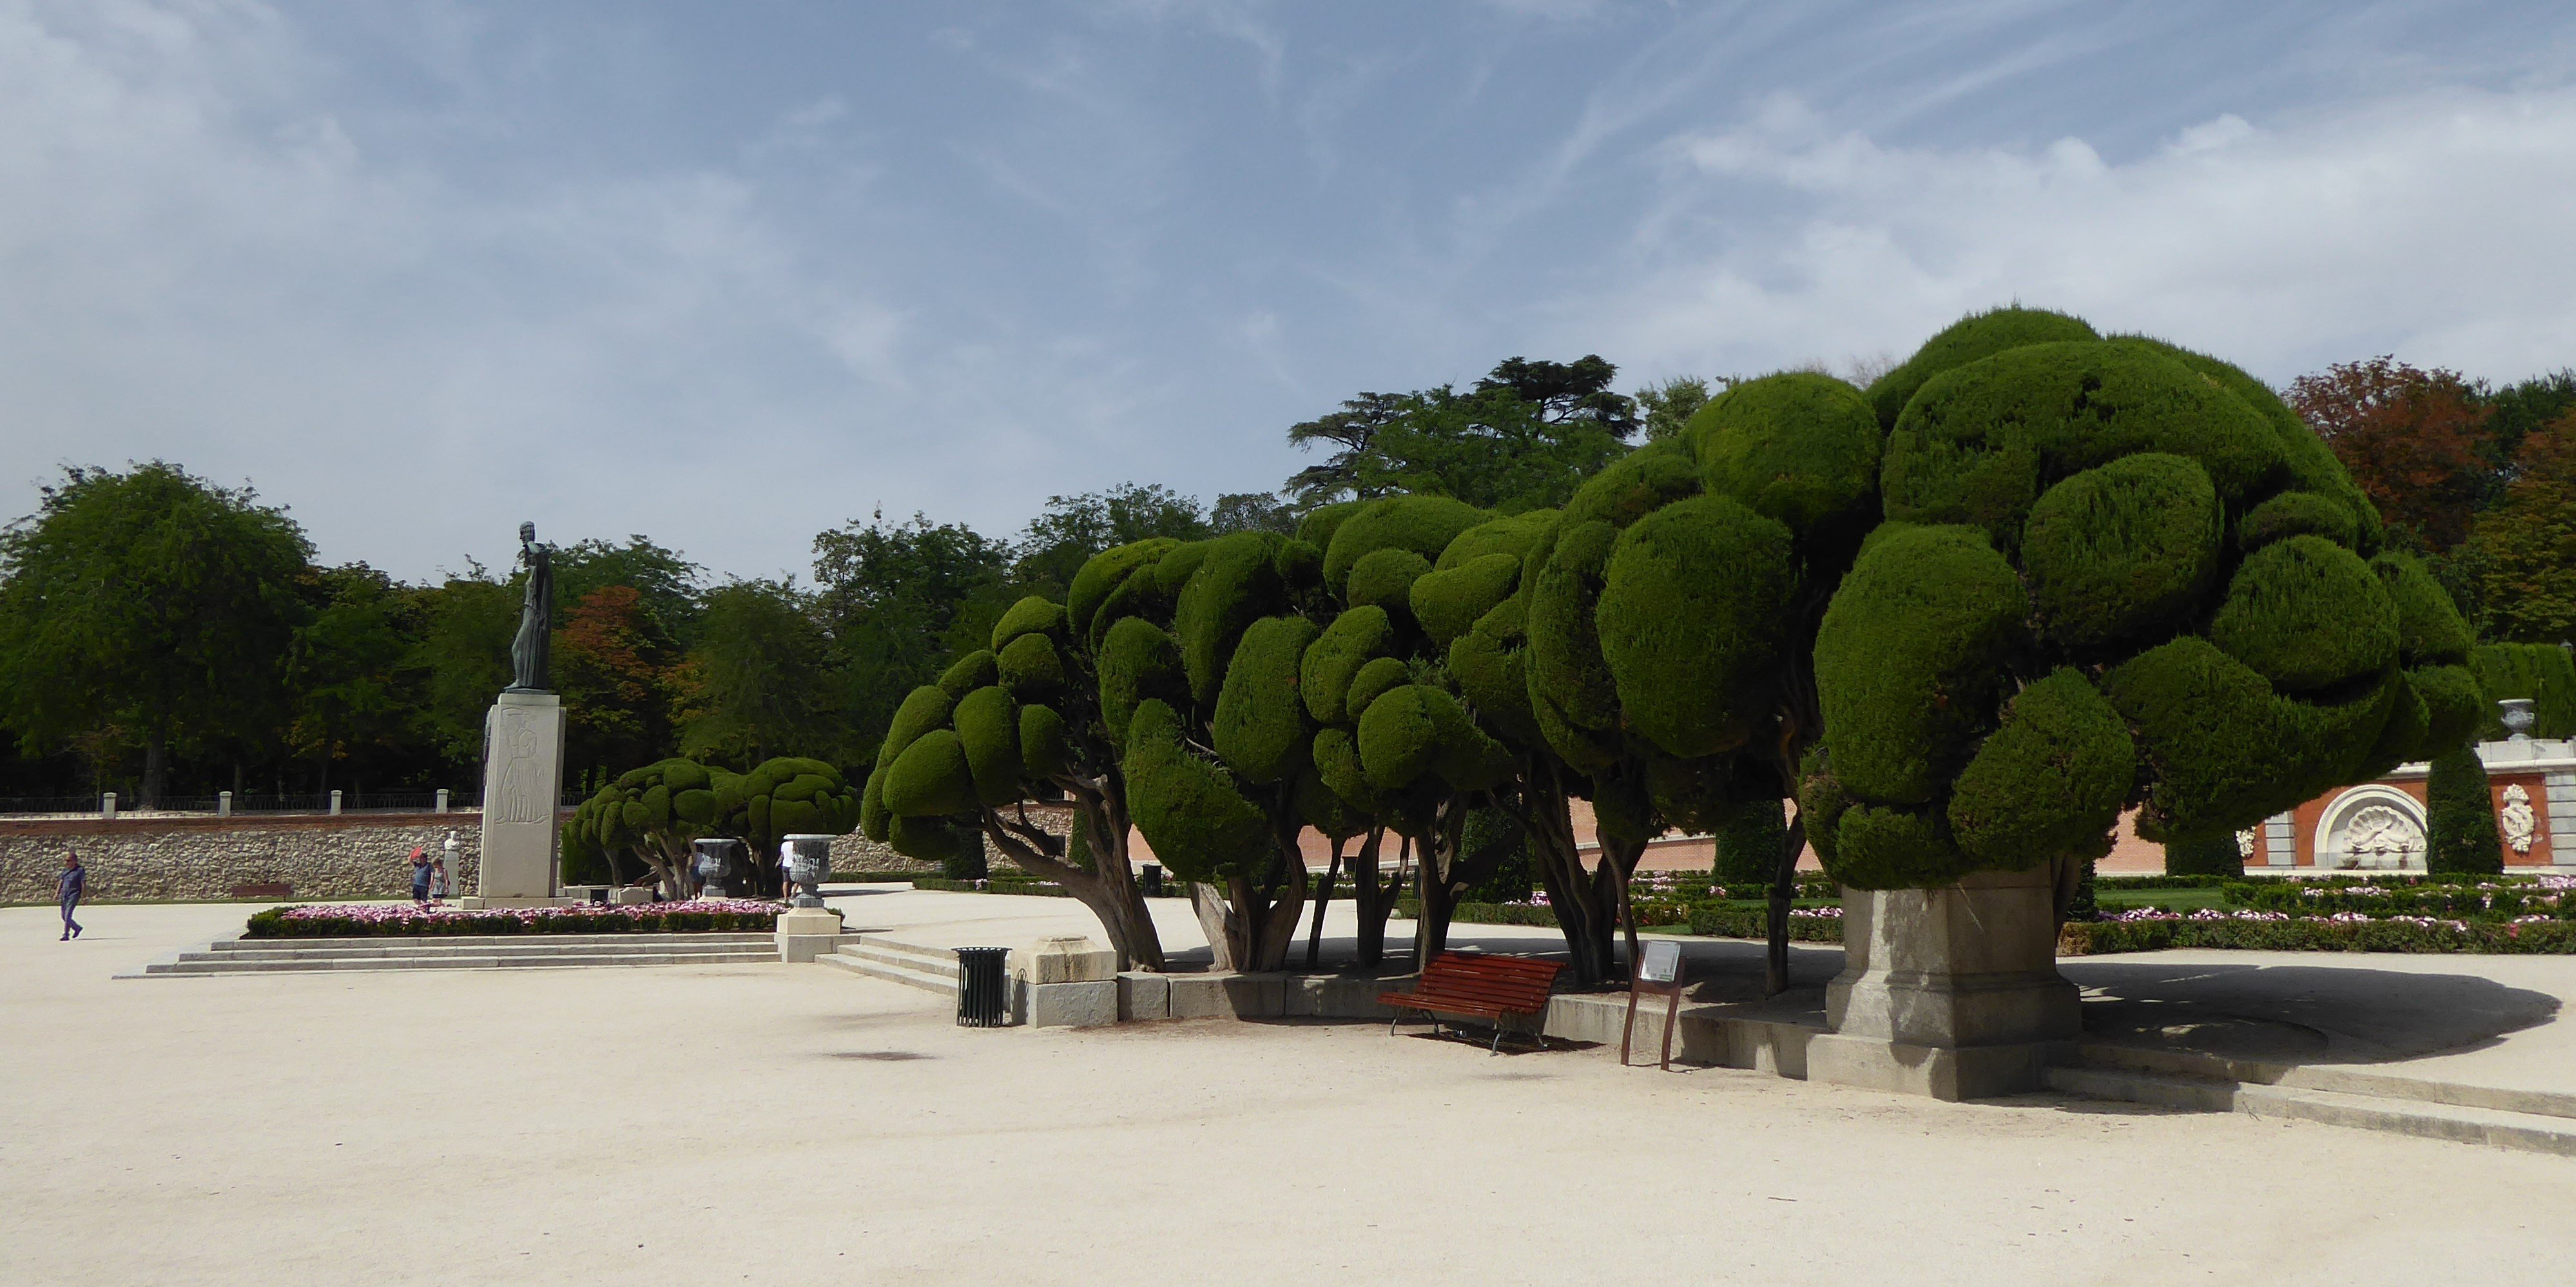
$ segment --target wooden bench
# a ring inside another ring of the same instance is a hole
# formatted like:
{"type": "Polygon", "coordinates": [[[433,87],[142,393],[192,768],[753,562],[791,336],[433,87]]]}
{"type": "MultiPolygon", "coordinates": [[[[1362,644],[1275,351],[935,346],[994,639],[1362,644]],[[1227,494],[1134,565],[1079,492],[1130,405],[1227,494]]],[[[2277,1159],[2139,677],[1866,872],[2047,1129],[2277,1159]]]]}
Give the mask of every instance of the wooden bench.
{"type": "Polygon", "coordinates": [[[1443,1016],[1479,1019],[1494,1025],[1493,1053],[1498,1053],[1504,1030],[1502,1020],[1508,1016],[1537,1015],[1545,1011],[1554,979],[1563,967],[1560,963],[1524,957],[1473,953],[1441,953],[1417,978],[1412,992],[1381,992],[1377,1002],[1398,1011],[1389,1023],[1392,1036],[1405,1011],[1418,1011],[1430,1018],[1436,1035],[1443,1016]]]}

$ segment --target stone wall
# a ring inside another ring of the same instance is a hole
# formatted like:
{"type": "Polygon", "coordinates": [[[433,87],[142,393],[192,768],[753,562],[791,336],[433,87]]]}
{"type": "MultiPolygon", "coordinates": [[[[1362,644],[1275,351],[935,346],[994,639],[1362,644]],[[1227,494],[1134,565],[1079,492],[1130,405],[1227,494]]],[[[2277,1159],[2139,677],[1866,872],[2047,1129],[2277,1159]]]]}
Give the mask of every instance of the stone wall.
{"type": "MultiPolygon", "coordinates": [[[[159,818],[0,820],[0,903],[50,903],[66,853],[77,853],[88,870],[88,898],[97,901],[225,899],[237,885],[284,883],[298,900],[408,898],[411,873],[408,855],[416,845],[438,854],[451,831],[458,841],[457,888],[471,890],[479,848],[480,814],[466,811],[443,814],[159,818]]],[[[937,872],[937,865],[905,857],[853,833],[833,840],[832,867],[837,872],[937,872]]]]}
{"type": "Polygon", "coordinates": [[[66,853],[77,853],[88,870],[88,898],[101,901],[225,899],[238,884],[285,883],[297,899],[407,898],[410,888],[409,851],[421,845],[438,855],[451,831],[458,841],[458,881],[473,880],[479,843],[479,814],[467,812],[258,818],[143,818],[0,821],[0,903],[50,903],[66,853]]]}

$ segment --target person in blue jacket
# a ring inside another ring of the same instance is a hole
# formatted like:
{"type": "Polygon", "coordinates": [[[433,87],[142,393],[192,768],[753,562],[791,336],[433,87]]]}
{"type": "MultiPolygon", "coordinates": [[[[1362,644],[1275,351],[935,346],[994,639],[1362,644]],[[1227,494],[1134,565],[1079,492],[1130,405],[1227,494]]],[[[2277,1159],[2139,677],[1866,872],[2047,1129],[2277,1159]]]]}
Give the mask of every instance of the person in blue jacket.
{"type": "Polygon", "coordinates": [[[85,892],[86,874],[76,853],[66,856],[65,867],[58,880],[58,897],[63,925],[62,941],[68,941],[81,935],[82,927],[74,918],[74,912],[85,892]]]}

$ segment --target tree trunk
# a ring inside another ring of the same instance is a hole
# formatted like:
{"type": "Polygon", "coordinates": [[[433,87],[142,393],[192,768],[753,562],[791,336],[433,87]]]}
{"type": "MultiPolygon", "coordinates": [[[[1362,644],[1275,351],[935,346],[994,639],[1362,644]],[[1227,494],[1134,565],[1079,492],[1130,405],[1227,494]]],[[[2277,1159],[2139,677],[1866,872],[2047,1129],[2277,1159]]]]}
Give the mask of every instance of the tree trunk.
{"type": "Polygon", "coordinates": [[[1123,970],[1165,971],[1166,961],[1152,917],[1135,882],[1127,848],[1128,820],[1109,794],[1088,781],[1062,781],[1075,800],[1075,825],[1084,827],[1087,846],[1093,857],[1093,867],[1081,869],[1063,860],[1064,842],[1024,819],[1006,819],[994,808],[981,811],[985,832],[1008,859],[1033,876],[1058,884],[1096,915],[1123,970]]]}
{"type": "Polygon", "coordinates": [[[1341,877],[1344,859],[1341,842],[1348,837],[1334,838],[1334,847],[1325,880],[1313,900],[1312,926],[1309,933],[1305,964],[1307,972],[1318,971],[1320,963],[1320,937],[1335,885],[1341,877]]]}
{"type": "Polygon", "coordinates": [[[1425,845],[1426,851],[1416,865],[1417,918],[1413,962],[1416,972],[1427,969],[1429,964],[1445,947],[1454,907],[1450,883],[1440,871],[1444,865],[1436,861],[1432,846],[1425,845]]]}
{"type": "Polygon", "coordinates": [[[1789,916],[1796,889],[1796,863],[1805,845],[1804,820],[1801,814],[1793,819],[1786,830],[1769,899],[1767,923],[1765,983],[1766,995],[1778,995],[1789,989],[1789,916]]]}
{"type": "Polygon", "coordinates": [[[147,738],[145,766],[142,784],[140,807],[144,809],[157,809],[166,794],[168,765],[167,740],[157,733],[147,738]]]}
{"type": "Polygon", "coordinates": [[[1350,862],[1357,927],[1355,933],[1355,960],[1361,967],[1374,969],[1383,963],[1386,926],[1403,887],[1405,855],[1409,853],[1409,840],[1402,841],[1395,872],[1390,875],[1381,870],[1380,857],[1385,828],[1373,825],[1350,862]]]}
{"type": "Polygon", "coordinates": [[[1535,866],[1568,948],[1569,965],[1578,989],[1590,989],[1608,981],[1616,973],[1610,926],[1615,922],[1617,901],[1604,899],[1594,872],[1585,871],[1571,821],[1569,798],[1552,774],[1543,781],[1535,775],[1527,822],[1537,847],[1535,866]]]}

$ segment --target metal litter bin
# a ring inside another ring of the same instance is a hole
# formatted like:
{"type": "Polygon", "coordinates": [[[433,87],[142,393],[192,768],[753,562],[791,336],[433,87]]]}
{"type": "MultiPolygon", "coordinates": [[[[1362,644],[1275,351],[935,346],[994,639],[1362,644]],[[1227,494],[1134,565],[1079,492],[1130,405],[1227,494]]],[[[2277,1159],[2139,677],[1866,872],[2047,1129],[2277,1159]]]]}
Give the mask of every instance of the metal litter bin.
{"type": "Polygon", "coordinates": [[[955,949],[959,973],[957,1025],[974,1027],[998,1027],[1004,1025],[1007,1011],[1007,983],[1005,966],[1009,949],[1000,947],[962,947],[955,949]]]}

